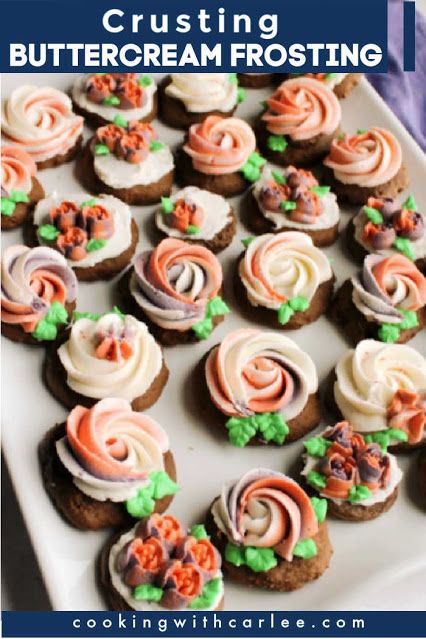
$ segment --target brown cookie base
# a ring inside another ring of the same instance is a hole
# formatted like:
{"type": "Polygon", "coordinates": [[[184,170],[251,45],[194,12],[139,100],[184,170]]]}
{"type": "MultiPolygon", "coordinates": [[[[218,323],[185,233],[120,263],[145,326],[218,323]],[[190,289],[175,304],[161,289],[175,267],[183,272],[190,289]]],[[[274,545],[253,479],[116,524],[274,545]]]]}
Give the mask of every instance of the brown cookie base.
{"type": "Polygon", "coordinates": [[[287,138],[288,145],[284,151],[273,151],[269,148],[267,143],[268,139],[272,134],[268,131],[266,123],[259,116],[255,124],[255,132],[258,145],[263,155],[271,162],[282,166],[294,165],[298,167],[310,167],[322,160],[329,152],[332,140],[340,133],[340,126],[331,134],[327,135],[321,134],[311,139],[302,141],[295,141],[290,138],[287,138]]]}
{"type": "Polygon", "coordinates": [[[363,506],[359,504],[355,504],[348,502],[344,502],[341,504],[337,504],[332,500],[328,500],[328,506],[327,513],[332,516],[343,520],[355,522],[361,522],[373,520],[389,510],[396,501],[398,494],[398,486],[394,490],[385,501],[369,506],[363,506]]]}
{"type": "Polygon", "coordinates": [[[49,168],[53,168],[61,165],[74,159],[79,152],[81,148],[82,144],[82,135],[80,135],[73,147],[63,154],[57,155],[53,157],[43,161],[37,162],[37,166],[38,170],[41,170],[49,168]]]}
{"type": "MultiPolygon", "coordinates": [[[[31,333],[26,333],[21,326],[14,324],[8,324],[4,322],[1,322],[1,334],[14,342],[38,346],[45,346],[60,342],[67,330],[67,325],[59,325],[57,338],[54,342],[48,341],[40,341],[33,337],[31,333]]],[[[76,300],[75,302],[64,304],[68,314],[68,321],[71,321],[76,305],[76,300]]]]}
{"type": "Polygon", "coordinates": [[[421,452],[418,458],[418,485],[423,504],[426,509],[426,450],[421,452]]]}
{"type": "MultiPolygon", "coordinates": [[[[191,329],[187,331],[181,331],[163,328],[154,323],[143,311],[131,294],[129,286],[131,277],[133,270],[129,269],[119,281],[117,289],[120,300],[120,308],[144,322],[155,339],[163,345],[168,346],[173,346],[181,344],[190,344],[199,343],[200,341],[195,332],[191,329]]],[[[224,315],[213,317],[213,326],[214,328],[224,320],[224,315]]],[[[223,291],[219,291],[220,296],[223,291]]]]}
{"type": "Polygon", "coordinates": [[[274,77],[275,73],[262,73],[254,75],[247,73],[237,73],[238,81],[240,86],[246,88],[264,88],[272,84],[274,77]]]}
{"type": "Polygon", "coordinates": [[[315,541],[318,551],[316,556],[310,559],[302,559],[295,556],[291,562],[278,558],[278,565],[265,572],[255,572],[246,566],[236,566],[225,560],[225,549],[228,542],[227,537],[217,528],[210,510],[206,519],[206,528],[211,537],[211,541],[218,549],[222,556],[222,570],[229,577],[235,581],[249,587],[257,587],[274,591],[288,592],[299,589],[306,584],[319,578],[329,566],[333,552],[330,540],[329,541],[327,522],[320,524],[318,532],[312,539],[315,541]]]}
{"type": "MultiPolygon", "coordinates": [[[[259,235],[267,233],[279,233],[287,231],[300,231],[293,227],[284,225],[278,228],[268,219],[263,215],[258,205],[257,201],[252,192],[250,192],[245,203],[243,215],[249,229],[259,235]]],[[[338,236],[339,222],[331,227],[323,229],[311,229],[308,223],[303,230],[312,240],[315,246],[320,247],[324,247],[329,246],[335,242],[338,236]]]]}
{"type": "MultiPolygon", "coordinates": [[[[78,106],[76,102],[75,103],[73,99],[73,109],[75,113],[82,115],[85,119],[85,123],[96,129],[103,126],[107,125],[111,123],[111,121],[106,119],[99,114],[88,111],[83,108],[78,106]]],[[[157,91],[153,97],[153,107],[151,111],[144,117],[138,121],[145,123],[149,123],[156,117],[158,108],[158,102],[157,91]]],[[[122,111],[122,115],[126,120],[126,111],[124,108],[122,111]]]]}
{"type": "MultiPolygon", "coordinates": [[[[67,408],[71,410],[78,404],[90,408],[100,400],[84,396],[72,390],[67,383],[67,374],[59,358],[57,351],[57,345],[47,352],[43,368],[43,378],[47,387],[55,398],[67,408]]],[[[169,373],[168,369],[163,359],[162,367],[159,373],[145,393],[141,396],[137,397],[132,400],[131,405],[134,411],[144,411],[154,404],[159,398],[168,379],[169,373]]]]}
{"type": "Polygon", "coordinates": [[[78,179],[87,191],[94,194],[105,193],[116,197],[129,205],[142,205],[155,204],[160,202],[162,196],[169,196],[173,185],[174,174],[173,170],[160,178],[157,182],[146,185],[138,185],[128,188],[114,188],[109,186],[102,181],[95,172],[93,156],[90,147],[92,140],[91,138],[87,143],[79,160],[76,165],[76,175],[78,179]]]}
{"type": "MultiPolygon", "coordinates": [[[[120,611],[132,611],[132,609],[114,587],[112,583],[108,565],[110,552],[112,548],[119,539],[124,534],[123,531],[114,535],[105,545],[101,551],[98,558],[96,576],[97,584],[107,605],[109,610],[120,611]]],[[[216,611],[223,610],[224,606],[224,598],[222,598],[218,605],[214,610],[216,611]]]]}
{"type": "Polygon", "coordinates": [[[349,73],[339,84],[334,87],[333,91],[338,98],[342,99],[346,98],[359,83],[364,74],[360,73],[349,73]]]}
{"type": "MultiPolygon", "coordinates": [[[[73,526],[80,529],[93,530],[109,527],[122,527],[129,526],[134,520],[127,511],[124,503],[108,501],[99,501],[85,494],[74,484],[72,475],[64,466],[58,456],[55,443],[65,435],[65,423],[56,425],[48,431],[39,445],[38,452],[40,467],[45,488],[54,505],[62,516],[73,526]]],[[[176,481],[176,469],[172,451],[167,451],[164,455],[164,468],[173,481],[176,481]]],[[[156,501],[154,512],[163,513],[168,507],[173,499],[173,494],[156,501]]]]}
{"type": "MultiPolygon", "coordinates": [[[[363,315],[354,304],[352,300],[353,285],[349,278],[343,284],[336,294],[328,311],[328,318],[341,328],[343,333],[349,338],[349,341],[355,345],[360,341],[364,339],[372,339],[379,340],[378,334],[380,325],[363,315]]],[[[402,344],[407,342],[415,336],[426,324],[426,305],[416,312],[418,320],[418,326],[411,329],[402,330],[396,343],[402,344]]]]}
{"type": "Polygon", "coordinates": [[[21,202],[16,204],[13,214],[10,216],[1,215],[1,230],[8,230],[13,229],[23,224],[29,215],[36,203],[45,197],[44,190],[37,178],[33,177],[32,180],[32,189],[28,194],[29,202],[21,202]]]}
{"type": "Polygon", "coordinates": [[[159,118],[170,127],[182,129],[187,129],[193,124],[197,124],[203,122],[208,116],[213,115],[224,117],[229,117],[236,111],[237,104],[230,110],[226,112],[218,110],[214,110],[206,112],[197,113],[188,111],[182,101],[167,95],[166,88],[171,82],[170,76],[166,76],[160,84],[158,88],[159,98],[159,118]]]}
{"type": "Polygon", "coordinates": [[[250,182],[248,182],[240,172],[236,172],[222,175],[208,175],[193,169],[192,160],[181,148],[176,155],[176,174],[178,183],[182,186],[196,186],[225,197],[233,197],[241,194],[250,186],[250,182]]]}
{"type": "Polygon", "coordinates": [[[397,174],[385,183],[374,187],[364,187],[353,184],[345,184],[339,181],[335,176],[333,170],[323,165],[322,179],[324,183],[330,186],[332,191],[336,194],[339,201],[355,205],[365,205],[370,197],[380,198],[381,197],[388,197],[395,198],[397,194],[407,188],[410,182],[407,169],[403,162],[397,174]]]}

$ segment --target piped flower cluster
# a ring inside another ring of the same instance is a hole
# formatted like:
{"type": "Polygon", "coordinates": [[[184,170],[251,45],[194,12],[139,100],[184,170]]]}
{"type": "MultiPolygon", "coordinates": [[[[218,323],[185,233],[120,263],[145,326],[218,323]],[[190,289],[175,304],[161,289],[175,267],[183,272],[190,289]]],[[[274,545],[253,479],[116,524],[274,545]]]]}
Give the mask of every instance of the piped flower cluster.
{"type": "Polygon", "coordinates": [[[94,156],[106,156],[113,153],[118,159],[123,160],[132,164],[137,164],[144,161],[150,152],[155,152],[163,149],[165,145],[157,139],[157,135],[151,125],[137,120],[126,121],[121,115],[117,115],[112,123],[97,129],[93,147],[94,156]]]}
{"type": "Polygon", "coordinates": [[[99,73],[93,75],[88,78],[85,85],[86,95],[91,102],[108,106],[112,106],[121,109],[132,109],[140,107],[145,103],[146,95],[144,88],[151,85],[152,81],[150,77],[146,75],[139,76],[135,73],[99,73]]]}

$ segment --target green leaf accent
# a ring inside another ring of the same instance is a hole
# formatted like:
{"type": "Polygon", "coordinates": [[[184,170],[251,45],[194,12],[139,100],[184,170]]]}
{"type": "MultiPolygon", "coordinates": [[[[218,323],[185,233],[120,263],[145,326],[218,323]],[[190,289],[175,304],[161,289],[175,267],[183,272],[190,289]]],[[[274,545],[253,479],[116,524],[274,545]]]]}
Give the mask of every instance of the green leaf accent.
{"type": "Polygon", "coordinates": [[[1,215],[8,217],[12,216],[16,207],[16,204],[10,199],[5,197],[1,197],[1,215]]]}
{"type": "Polygon", "coordinates": [[[25,203],[29,202],[29,199],[28,194],[22,191],[16,190],[11,190],[9,197],[6,199],[8,199],[15,203],[25,203]]]}
{"type": "Polygon", "coordinates": [[[103,144],[95,144],[94,151],[95,149],[95,155],[98,156],[102,156],[109,155],[110,153],[110,151],[107,145],[103,144]]]}
{"type": "Polygon", "coordinates": [[[237,93],[237,103],[239,104],[243,102],[246,98],[247,94],[246,90],[242,87],[239,87],[237,93]]]}
{"type": "Polygon", "coordinates": [[[139,490],[136,496],[126,501],[126,508],[129,514],[133,517],[137,518],[141,518],[149,516],[154,510],[155,506],[155,502],[151,495],[149,489],[149,485],[145,488],[139,490]]]}
{"type": "Polygon", "coordinates": [[[362,135],[366,133],[367,131],[367,129],[365,129],[359,128],[361,129],[357,129],[357,133],[358,135],[362,135]]]}
{"type": "Polygon", "coordinates": [[[228,81],[232,84],[238,84],[238,80],[237,73],[228,73],[228,81]]]}
{"type": "Polygon", "coordinates": [[[216,577],[205,584],[202,591],[201,595],[194,599],[189,603],[188,608],[197,610],[198,609],[207,609],[211,607],[216,600],[219,595],[221,591],[222,585],[222,581],[220,577],[216,577]]]}
{"type": "Polygon", "coordinates": [[[74,311],[73,314],[73,321],[77,321],[81,319],[90,319],[91,321],[95,321],[99,320],[102,316],[103,314],[99,313],[83,312],[78,311],[74,311]]]}
{"type": "Polygon", "coordinates": [[[251,418],[247,418],[231,417],[225,424],[228,431],[229,439],[232,445],[239,448],[244,448],[254,436],[257,430],[251,418]]]}
{"type": "Polygon", "coordinates": [[[89,207],[96,205],[97,201],[97,199],[96,198],[92,198],[88,200],[83,202],[80,204],[80,208],[89,207]]]}
{"type": "Polygon", "coordinates": [[[315,471],[311,470],[306,477],[307,482],[312,486],[317,489],[323,489],[326,485],[327,481],[325,476],[315,471]]]}
{"type": "Polygon", "coordinates": [[[325,186],[315,185],[310,188],[310,191],[316,193],[320,198],[325,196],[326,194],[330,192],[330,186],[325,186]]]}
{"type": "Polygon", "coordinates": [[[383,223],[383,217],[381,213],[376,209],[372,207],[367,206],[363,206],[363,211],[370,221],[374,224],[378,225],[383,223]]]}
{"type": "Polygon", "coordinates": [[[151,584],[140,584],[134,588],[133,593],[133,598],[139,601],[143,600],[148,601],[159,602],[163,595],[163,589],[155,586],[151,584]]]}
{"type": "Polygon", "coordinates": [[[278,310],[278,320],[280,324],[285,325],[291,318],[295,312],[304,312],[309,308],[310,304],[308,300],[303,296],[296,296],[286,302],[282,303],[278,310]]]}
{"type": "Polygon", "coordinates": [[[161,499],[167,496],[172,495],[179,491],[179,486],[170,478],[167,472],[161,470],[159,471],[154,471],[149,474],[149,478],[152,484],[152,495],[155,500],[161,499]]]}
{"type": "Polygon", "coordinates": [[[156,152],[165,148],[165,144],[157,140],[152,140],[150,144],[150,151],[152,152],[156,152]]]}
{"type": "Polygon", "coordinates": [[[120,100],[117,96],[113,95],[109,95],[111,96],[106,96],[103,100],[103,104],[109,106],[116,106],[120,104],[120,100]]]}
{"type": "Polygon", "coordinates": [[[32,332],[32,336],[39,341],[52,341],[56,339],[57,335],[57,329],[55,324],[49,322],[42,318],[37,324],[34,331],[32,332]]]}
{"type": "Polygon", "coordinates": [[[207,305],[206,314],[207,317],[211,317],[223,315],[228,314],[231,312],[228,306],[222,299],[219,295],[215,296],[215,297],[208,301],[207,305]]]}
{"type": "Polygon", "coordinates": [[[191,224],[189,224],[186,230],[186,233],[192,235],[199,233],[201,229],[200,228],[199,226],[191,224]]]}
{"type": "Polygon", "coordinates": [[[282,185],[282,184],[286,184],[287,180],[287,178],[283,175],[276,171],[272,171],[271,174],[276,183],[282,185]]]}
{"type": "Polygon", "coordinates": [[[175,207],[174,203],[170,197],[162,197],[161,199],[161,203],[162,209],[164,213],[169,214],[173,212],[175,207]]]}
{"type": "Polygon", "coordinates": [[[377,443],[381,448],[382,452],[386,453],[387,449],[393,439],[394,440],[404,442],[408,441],[408,434],[401,429],[393,428],[388,428],[388,429],[374,433],[364,436],[365,441],[368,443],[377,443]]]}
{"type": "Polygon", "coordinates": [[[140,77],[139,77],[137,82],[138,82],[139,85],[145,87],[152,85],[153,81],[148,75],[144,75],[140,77]]]}
{"type": "Polygon", "coordinates": [[[409,259],[414,261],[415,257],[414,253],[412,249],[412,245],[409,239],[400,237],[396,237],[392,245],[395,248],[409,259]]]}
{"type": "Polygon", "coordinates": [[[325,74],[325,80],[327,81],[332,79],[336,77],[337,75],[337,73],[329,73],[325,74]]]}
{"type": "Polygon", "coordinates": [[[387,429],[383,431],[374,433],[371,436],[373,442],[379,444],[380,447],[383,452],[387,452],[387,446],[388,448],[390,442],[390,438],[387,429]]]}
{"type": "Polygon", "coordinates": [[[60,232],[54,225],[50,224],[45,224],[38,227],[38,235],[43,239],[47,241],[52,241],[56,239],[60,234],[60,232]]]}
{"type": "Polygon", "coordinates": [[[268,107],[267,101],[265,100],[266,101],[261,101],[259,104],[265,109],[269,108],[268,107]]]}
{"type": "Polygon", "coordinates": [[[273,549],[265,547],[259,548],[247,546],[245,549],[245,563],[253,572],[265,572],[277,566],[278,562],[273,549]]]}
{"type": "Polygon", "coordinates": [[[114,124],[120,127],[127,129],[128,125],[128,122],[122,115],[118,114],[114,117],[113,122],[114,124]]]}
{"type": "Polygon", "coordinates": [[[285,439],[289,432],[289,428],[280,413],[264,413],[262,414],[258,414],[253,417],[254,423],[258,430],[262,435],[263,439],[267,442],[272,441],[280,446],[284,443],[285,439]]]}
{"type": "Polygon", "coordinates": [[[371,491],[367,486],[361,485],[355,485],[351,487],[349,492],[348,501],[351,503],[356,503],[368,498],[371,496],[371,491]]]}
{"type": "Polygon", "coordinates": [[[419,322],[418,323],[418,318],[416,312],[411,310],[407,310],[399,308],[398,311],[404,315],[404,319],[399,323],[399,327],[401,330],[405,330],[417,327],[419,322]]]}
{"type": "Polygon", "coordinates": [[[267,140],[267,145],[269,149],[275,152],[284,152],[288,145],[286,138],[282,135],[270,135],[267,140]]]}
{"type": "Polygon", "coordinates": [[[328,505],[327,499],[317,497],[313,495],[310,500],[315,513],[318,523],[322,523],[325,521],[327,513],[328,505]]]}
{"type": "Polygon", "coordinates": [[[378,336],[380,341],[387,343],[395,343],[399,339],[400,333],[399,324],[393,324],[385,323],[381,324],[378,330],[378,336]]]}
{"type": "Polygon", "coordinates": [[[209,537],[206,530],[204,525],[202,524],[196,524],[191,527],[190,531],[190,535],[194,537],[194,538],[198,540],[205,539],[209,539],[209,537]]]}
{"type": "Polygon", "coordinates": [[[107,244],[107,240],[105,239],[97,239],[91,238],[88,242],[86,246],[86,251],[91,252],[98,250],[102,248],[107,244]]]}
{"type": "Polygon", "coordinates": [[[251,182],[254,182],[259,179],[260,175],[260,168],[267,162],[260,154],[256,152],[252,152],[249,157],[247,161],[239,170],[243,175],[245,179],[251,182]]]}
{"type": "Polygon", "coordinates": [[[296,202],[289,200],[282,200],[280,204],[280,208],[287,211],[294,210],[295,210],[297,206],[296,202]]]}
{"type": "Polygon", "coordinates": [[[245,564],[245,554],[243,546],[237,546],[229,542],[228,542],[225,548],[225,560],[234,565],[238,567],[245,564]]]}
{"type": "Polygon", "coordinates": [[[122,312],[118,306],[114,305],[111,312],[117,315],[118,315],[123,321],[125,317],[125,313],[122,312]]]}
{"type": "Polygon", "coordinates": [[[340,133],[337,137],[338,140],[344,140],[346,136],[346,134],[342,132],[343,133],[340,133]]]}
{"type": "Polygon", "coordinates": [[[247,248],[251,243],[252,241],[256,239],[256,236],[249,236],[241,240],[241,242],[243,245],[243,246],[247,248]]]}
{"type": "Polygon", "coordinates": [[[396,440],[402,442],[407,442],[408,440],[408,435],[404,430],[396,428],[388,428],[386,432],[389,437],[390,440],[396,440]]]}
{"type": "Polygon", "coordinates": [[[58,301],[54,301],[51,305],[44,319],[48,322],[52,324],[65,324],[68,319],[68,315],[67,311],[63,305],[58,301]]]}
{"type": "Polygon", "coordinates": [[[296,297],[292,298],[288,301],[288,303],[293,311],[298,312],[303,312],[307,310],[309,308],[310,304],[307,298],[303,296],[294,296],[296,297]]]}
{"type": "Polygon", "coordinates": [[[304,442],[304,446],[309,456],[321,458],[326,454],[327,450],[332,444],[332,442],[320,436],[316,437],[312,437],[304,442]]]}
{"type": "Polygon", "coordinates": [[[191,328],[195,333],[199,340],[204,340],[208,338],[211,333],[213,329],[213,323],[211,318],[207,318],[194,324],[191,328]]]}
{"type": "Polygon", "coordinates": [[[402,205],[402,208],[410,210],[417,211],[418,207],[415,199],[413,195],[410,194],[408,198],[406,199],[402,205]]]}
{"type": "Polygon", "coordinates": [[[149,474],[149,483],[138,490],[136,496],[127,500],[125,504],[127,510],[130,515],[136,518],[141,518],[149,516],[154,511],[156,499],[161,499],[165,496],[175,494],[179,489],[178,485],[174,483],[165,471],[154,471],[149,474]]]}
{"type": "Polygon", "coordinates": [[[308,539],[303,539],[298,542],[295,546],[293,550],[293,555],[300,558],[305,559],[310,559],[317,555],[318,550],[315,541],[310,538],[306,538],[308,539]]]}
{"type": "Polygon", "coordinates": [[[278,320],[280,324],[284,325],[288,323],[288,322],[294,314],[294,311],[290,306],[288,302],[284,303],[283,302],[278,310],[278,320]]]}

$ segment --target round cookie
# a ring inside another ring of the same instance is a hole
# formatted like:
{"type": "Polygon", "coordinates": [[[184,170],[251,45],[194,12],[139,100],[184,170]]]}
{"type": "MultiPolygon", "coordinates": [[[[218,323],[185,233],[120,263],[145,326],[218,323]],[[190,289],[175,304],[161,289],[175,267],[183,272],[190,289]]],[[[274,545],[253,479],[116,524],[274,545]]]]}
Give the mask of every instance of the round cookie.
{"type": "Polygon", "coordinates": [[[44,189],[36,177],[37,166],[33,159],[25,151],[13,146],[2,146],[1,151],[1,230],[13,229],[23,224],[35,204],[44,197],[44,189]]]}
{"type": "Polygon", "coordinates": [[[273,73],[238,73],[237,75],[240,86],[247,88],[264,88],[268,86],[273,82],[275,74],[273,73]]]}
{"type": "Polygon", "coordinates": [[[418,484],[421,496],[423,500],[423,504],[426,509],[426,450],[420,453],[418,459],[418,484]]]}

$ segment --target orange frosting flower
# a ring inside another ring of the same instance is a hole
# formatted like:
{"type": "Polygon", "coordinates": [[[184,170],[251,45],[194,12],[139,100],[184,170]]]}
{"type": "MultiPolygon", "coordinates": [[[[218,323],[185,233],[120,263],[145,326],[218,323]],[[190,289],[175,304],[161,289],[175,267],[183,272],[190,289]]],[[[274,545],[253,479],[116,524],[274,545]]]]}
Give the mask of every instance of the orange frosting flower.
{"type": "Polygon", "coordinates": [[[152,523],[158,533],[160,538],[175,545],[183,536],[183,532],[179,521],[171,515],[164,515],[164,516],[154,513],[151,517],[152,523]]]}
{"type": "Polygon", "coordinates": [[[63,201],[60,205],[51,209],[49,213],[49,217],[52,224],[56,226],[56,228],[62,232],[65,232],[75,225],[79,208],[76,203],[69,201],[63,201]]]}
{"type": "Polygon", "coordinates": [[[174,581],[177,592],[184,597],[193,598],[200,594],[202,587],[202,576],[199,569],[195,565],[188,563],[183,563],[179,560],[175,560],[167,575],[174,581]]]}
{"type": "Polygon", "coordinates": [[[151,572],[157,572],[165,560],[165,551],[161,541],[154,537],[150,537],[144,540],[140,538],[135,538],[129,548],[129,552],[135,556],[139,564],[142,568],[151,572]]]}
{"type": "Polygon", "coordinates": [[[426,422],[426,391],[416,393],[416,392],[403,389],[399,389],[394,395],[387,411],[389,427],[401,429],[408,434],[408,441],[411,445],[418,443],[423,439],[426,422]]]}
{"type": "Polygon", "coordinates": [[[56,238],[56,244],[59,250],[69,259],[73,261],[81,261],[87,254],[86,248],[87,242],[87,234],[84,230],[77,227],[71,227],[56,238]]]}
{"type": "Polygon", "coordinates": [[[176,201],[174,205],[174,209],[171,213],[167,215],[167,221],[170,227],[177,229],[183,233],[187,232],[189,224],[190,225],[201,227],[204,218],[203,211],[198,207],[190,202],[186,201],[183,198],[176,201]]]}
{"type": "Polygon", "coordinates": [[[83,222],[89,236],[95,239],[108,239],[113,235],[114,229],[113,216],[105,207],[99,204],[93,204],[95,205],[83,207],[82,214],[83,222]]]}

